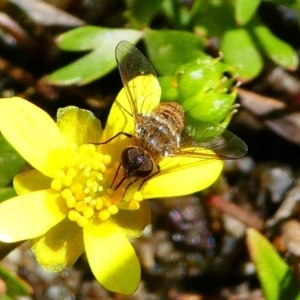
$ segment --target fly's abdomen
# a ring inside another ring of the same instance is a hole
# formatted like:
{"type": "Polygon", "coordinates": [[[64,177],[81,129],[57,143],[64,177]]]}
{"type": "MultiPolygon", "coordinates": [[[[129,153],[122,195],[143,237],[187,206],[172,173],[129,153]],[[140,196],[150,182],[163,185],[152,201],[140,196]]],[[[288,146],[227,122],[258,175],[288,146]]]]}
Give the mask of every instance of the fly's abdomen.
{"type": "Polygon", "coordinates": [[[167,125],[170,129],[171,133],[175,136],[176,135],[180,136],[184,128],[184,111],[182,107],[182,106],[175,102],[162,102],[157,108],[154,112],[156,116],[156,118],[167,125]]]}
{"type": "Polygon", "coordinates": [[[171,153],[175,153],[179,151],[180,145],[180,137],[181,133],[184,128],[184,113],[182,107],[178,104],[174,102],[166,102],[159,105],[157,109],[148,115],[140,115],[136,132],[137,136],[137,140],[140,146],[148,150],[154,157],[167,156],[171,153]]]}

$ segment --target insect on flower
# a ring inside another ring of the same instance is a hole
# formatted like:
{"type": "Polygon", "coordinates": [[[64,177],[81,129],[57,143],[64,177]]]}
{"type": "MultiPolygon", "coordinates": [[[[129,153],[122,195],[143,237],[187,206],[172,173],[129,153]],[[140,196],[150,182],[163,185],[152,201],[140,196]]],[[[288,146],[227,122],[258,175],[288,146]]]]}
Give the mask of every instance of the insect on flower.
{"type": "Polygon", "coordinates": [[[131,116],[134,121],[134,133],[120,132],[102,144],[108,143],[119,135],[124,135],[130,139],[129,146],[124,149],[121,155],[121,162],[112,183],[112,187],[117,177],[117,175],[121,168],[123,172],[123,178],[114,187],[116,190],[126,179],[130,179],[126,189],[133,183],[141,179],[140,189],[146,181],[160,172],[160,162],[165,157],[190,157],[201,158],[205,161],[233,159],[240,158],[246,154],[247,150],[246,144],[239,138],[232,133],[221,127],[215,124],[201,123],[195,126],[185,124],[184,111],[181,105],[175,102],[163,102],[153,109],[151,102],[154,95],[161,91],[147,90],[147,82],[146,77],[151,75],[156,78],[155,71],[147,59],[137,48],[127,41],[121,41],[116,48],[116,59],[129,104],[129,110],[118,103],[125,113],[131,116]],[[141,79],[142,75],[145,79],[143,88],[137,85],[137,78],[141,79]],[[141,94],[141,89],[147,91],[141,94]]]}

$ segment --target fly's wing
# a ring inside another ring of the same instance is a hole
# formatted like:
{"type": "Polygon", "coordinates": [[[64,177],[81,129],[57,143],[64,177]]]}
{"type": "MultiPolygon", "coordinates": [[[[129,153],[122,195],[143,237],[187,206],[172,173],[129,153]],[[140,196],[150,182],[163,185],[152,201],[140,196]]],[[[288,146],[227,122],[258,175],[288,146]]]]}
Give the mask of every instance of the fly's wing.
{"type": "Polygon", "coordinates": [[[117,63],[121,77],[129,103],[130,109],[129,114],[131,112],[136,121],[138,114],[145,114],[150,111],[159,104],[161,91],[154,69],[144,55],[132,44],[126,41],[122,41],[117,45],[115,54],[117,63]]]}
{"type": "Polygon", "coordinates": [[[215,158],[224,160],[233,159],[237,159],[243,157],[247,153],[248,149],[247,145],[238,137],[229,131],[215,124],[207,123],[200,123],[195,126],[186,126],[186,127],[181,136],[181,146],[180,155],[188,156],[192,157],[215,158]]]}

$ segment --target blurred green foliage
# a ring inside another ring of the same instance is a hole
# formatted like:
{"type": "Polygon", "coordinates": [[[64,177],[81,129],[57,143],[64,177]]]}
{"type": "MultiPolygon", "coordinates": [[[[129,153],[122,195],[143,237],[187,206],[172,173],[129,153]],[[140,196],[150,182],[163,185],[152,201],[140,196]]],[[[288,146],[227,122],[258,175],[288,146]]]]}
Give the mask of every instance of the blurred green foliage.
{"type": "Polygon", "coordinates": [[[0,266],[0,276],[1,280],[3,280],[6,286],[6,292],[0,296],[0,300],[13,300],[18,298],[18,296],[28,296],[29,294],[29,286],[23,281],[19,278],[15,276],[12,275],[11,272],[0,266]]]}
{"type": "Polygon", "coordinates": [[[281,300],[285,299],[294,300],[300,300],[299,287],[290,268],[286,263],[279,255],[273,245],[262,235],[254,229],[248,229],[247,238],[248,249],[252,260],[254,262],[264,293],[266,300],[281,300]]]}
{"type": "Polygon", "coordinates": [[[88,52],[87,54],[78,60],[52,73],[47,79],[49,81],[53,84],[60,85],[70,85],[74,84],[81,85],[88,83],[104,76],[116,67],[115,58],[115,47],[118,41],[125,39],[134,44],[141,38],[142,32],[136,30],[126,29],[111,29],[92,26],[85,26],[70,31],[59,36],[57,40],[58,45],[62,50],[69,51],[82,51],[88,52]]]}
{"type": "MultiPolygon", "coordinates": [[[[135,44],[141,38],[145,39],[151,61],[161,75],[174,71],[174,65],[161,64],[167,54],[183,62],[195,59],[195,50],[199,51],[203,50],[204,46],[211,44],[211,38],[217,37],[219,41],[219,49],[224,57],[224,61],[232,66],[236,66],[239,79],[245,81],[255,78],[263,69],[266,58],[283,67],[292,70],[296,69],[298,65],[298,59],[295,51],[291,46],[279,38],[262,22],[257,11],[259,4],[264,1],[254,0],[255,1],[240,0],[233,1],[227,0],[195,0],[189,5],[185,5],[175,0],[146,0],[142,1],[136,0],[126,0],[127,8],[126,15],[133,29],[111,29],[86,26],[61,35],[57,41],[61,49],[71,51],[92,51],[80,60],[50,75],[48,79],[52,84],[84,84],[101,77],[105,75],[115,67],[113,51],[118,41],[127,40],[135,44]],[[171,39],[168,49],[163,49],[150,48],[151,42],[154,46],[157,41],[153,37],[159,35],[166,35],[164,40],[171,39]],[[164,20],[163,27],[169,30],[159,30],[153,34],[149,29],[157,16],[164,20]],[[195,42],[199,46],[195,49],[195,42]]],[[[274,5],[284,5],[288,9],[293,9],[295,14],[300,13],[299,1],[294,0],[268,1],[274,5]]]]}
{"type": "MultiPolygon", "coordinates": [[[[177,58],[179,52],[182,62],[182,56],[186,61],[195,59],[194,38],[187,39],[186,34],[191,33],[200,44],[197,50],[203,50],[203,45],[211,44],[211,38],[217,37],[219,41],[219,49],[223,54],[225,62],[238,68],[238,75],[241,80],[247,81],[256,77],[262,71],[266,57],[282,67],[292,70],[296,69],[298,65],[298,59],[295,51],[291,46],[279,38],[264,24],[259,15],[258,8],[262,1],[293,10],[295,14],[299,14],[300,8],[299,0],[275,0],[271,1],[251,0],[199,0],[182,2],[174,0],[126,0],[127,6],[126,16],[131,25],[137,31],[126,29],[111,29],[88,27],[83,31],[72,31],[59,37],[58,44],[61,49],[72,51],[93,51],[77,62],[50,75],[49,80],[57,84],[83,84],[105,75],[114,68],[113,51],[118,41],[127,40],[135,44],[142,37],[146,39],[148,48],[151,41],[155,46],[155,41],[147,30],[158,16],[163,20],[161,28],[169,30],[159,30],[159,34],[172,38],[172,43],[167,53],[177,58]],[[93,76],[86,74],[92,72],[89,67],[90,63],[94,65],[93,76]],[[77,72],[77,77],[71,75],[72,71],[77,72]]],[[[169,73],[173,70],[172,66],[160,65],[166,53],[158,50],[147,49],[153,64],[161,74],[169,73]]]]}
{"type": "MultiPolygon", "coordinates": [[[[166,16],[172,29],[178,29],[190,31],[202,37],[207,45],[212,37],[219,38],[220,50],[224,57],[224,61],[229,64],[239,68],[238,75],[241,80],[250,80],[256,77],[262,70],[264,65],[263,61],[266,56],[275,63],[285,68],[293,70],[297,68],[298,64],[298,59],[296,53],[292,47],[274,35],[268,27],[262,22],[257,11],[261,0],[199,0],[191,1],[191,6],[180,5],[179,1],[169,0],[164,0],[161,7],[156,11],[166,16]]],[[[277,5],[284,5],[291,9],[295,9],[295,12],[299,13],[299,1],[293,0],[265,1],[277,5]]],[[[140,15],[131,10],[133,17],[143,25],[140,19],[140,15]]],[[[138,0],[134,0],[130,2],[139,2],[138,0]]]]}
{"type": "Polygon", "coordinates": [[[171,100],[180,102],[186,111],[188,120],[190,124],[196,121],[219,123],[226,119],[225,127],[231,119],[226,118],[231,112],[237,93],[230,91],[233,80],[227,78],[223,73],[235,73],[235,69],[207,55],[202,51],[204,47],[203,39],[189,32],[183,31],[174,31],[148,30],[144,32],[136,30],[119,30],[89,26],[85,26],[68,32],[58,38],[58,45],[65,50],[82,51],[87,49],[91,51],[80,59],[48,76],[47,80],[53,84],[64,85],[71,83],[81,85],[92,81],[96,78],[101,77],[116,66],[114,52],[116,45],[122,37],[134,43],[140,39],[144,39],[149,58],[161,76],[162,100],[171,100]]]}
{"type": "Polygon", "coordinates": [[[12,181],[14,177],[25,165],[25,161],[14,149],[4,138],[1,134],[0,136],[0,151],[1,155],[0,164],[0,202],[10,198],[16,195],[15,191],[12,187],[12,181]]]}
{"type": "Polygon", "coordinates": [[[231,111],[236,98],[236,90],[231,88],[234,80],[223,75],[226,72],[230,72],[235,71],[227,65],[219,61],[219,59],[214,59],[207,55],[202,54],[197,59],[188,63],[181,65],[177,71],[175,76],[164,77],[160,77],[162,89],[163,90],[162,99],[167,100],[176,100],[182,105],[186,113],[186,119],[190,118],[204,122],[220,123],[231,111]],[[173,98],[168,97],[168,91],[171,86],[171,93],[174,89],[176,85],[177,95],[173,95],[173,98]]]}
{"type": "MultiPolygon", "coordinates": [[[[126,16],[133,29],[115,29],[90,26],[83,26],[65,33],[57,38],[57,44],[62,50],[87,52],[80,59],[50,74],[46,79],[49,83],[57,85],[67,85],[71,84],[84,85],[104,76],[116,67],[114,53],[117,43],[123,39],[135,44],[143,39],[149,59],[160,76],[160,81],[163,91],[163,99],[180,101],[189,116],[197,121],[212,122],[222,122],[231,111],[235,98],[235,93],[229,91],[233,81],[228,79],[233,76],[238,80],[247,81],[256,77],[262,70],[267,59],[285,68],[293,70],[298,66],[298,59],[296,53],[292,47],[274,35],[271,31],[261,20],[258,13],[258,8],[262,1],[256,0],[252,1],[242,0],[231,1],[227,0],[200,0],[181,2],[174,0],[143,0],[126,0],[127,7],[126,16]],[[217,37],[219,41],[219,49],[226,65],[219,62],[213,64],[222,66],[209,72],[209,68],[200,60],[209,61],[208,56],[203,53],[205,46],[210,44],[213,37],[217,37]],[[162,19],[162,29],[150,29],[152,23],[155,23],[156,18],[162,19]],[[203,73],[203,80],[192,78],[197,73],[203,73]],[[208,87],[213,81],[213,87],[208,87]],[[201,81],[206,82],[204,86],[201,81]]],[[[296,13],[300,11],[297,1],[289,0],[281,1],[267,1],[273,5],[285,5],[296,13]]]]}

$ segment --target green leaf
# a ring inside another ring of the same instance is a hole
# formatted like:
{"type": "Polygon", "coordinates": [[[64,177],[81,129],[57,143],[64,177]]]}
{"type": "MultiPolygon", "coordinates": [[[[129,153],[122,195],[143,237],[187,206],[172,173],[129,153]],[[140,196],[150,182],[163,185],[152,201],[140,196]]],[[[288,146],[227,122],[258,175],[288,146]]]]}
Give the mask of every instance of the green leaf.
{"type": "Polygon", "coordinates": [[[116,45],[122,40],[127,40],[134,44],[143,36],[142,32],[130,29],[113,29],[90,26],[80,27],[63,34],[57,39],[58,45],[62,50],[77,51],[85,51],[90,50],[92,51],[76,61],[54,72],[46,77],[45,80],[51,84],[56,85],[68,85],[72,84],[83,85],[102,77],[111,71],[116,67],[115,54],[116,45]]]}
{"type": "Polygon", "coordinates": [[[162,90],[161,101],[178,101],[178,87],[177,78],[174,76],[164,76],[158,78],[159,82],[160,85],[162,90]]]}
{"type": "Polygon", "coordinates": [[[6,140],[0,133],[0,171],[1,169],[0,176],[0,187],[5,187],[11,182],[13,178],[22,168],[24,166],[26,162],[25,161],[6,140]]]}
{"type": "Polygon", "coordinates": [[[250,80],[257,76],[261,71],[263,67],[263,61],[261,56],[253,40],[248,31],[244,28],[238,28],[226,31],[223,37],[221,44],[221,52],[223,53],[225,62],[230,65],[235,66],[239,68],[238,72],[238,76],[243,80],[250,80]]]}
{"type": "Polygon", "coordinates": [[[247,234],[247,243],[251,258],[255,265],[265,296],[267,300],[281,300],[285,299],[294,300],[300,300],[300,291],[295,279],[289,267],[285,262],[278,254],[275,249],[266,238],[254,229],[248,229],[247,234]]]}
{"type": "Polygon", "coordinates": [[[291,0],[292,3],[288,6],[292,9],[293,9],[293,10],[298,18],[299,21],[300,15],[300,1],[296,0],[292,1],[294,0],[291,0]]]}
{"type": "Polygon", "coordinates": [[[243,25],[247,23],[254,15],[258,7],[261,2],[261,0],[250,0],[252,1],[246,0],[236,0],[235,7],[235,18],[236,20],[239,25],[243,25]]]}
{"type": "Polygon", "coordinates": [[[252,33],[257,42],[257,44],[265,53],[269,58],[279,65],[283,67],[291,70],[295,70],[298,66],[299,63],[297,55],[295,50],[289,45],[275,36],[267,27],[262,24],[257,24],[249,28],[251,35],[252,33]]]}
{"type": "Polygon", "coordinates": [[[199,57],[202,53],[201,50],[203,50],[204,45],[203,40],[191,33],[183,31],[167,30],[169,31],[161,30],[150,30],[145,33],[145,40],[147,51],[149,55],[151,61],[156,69],[160,75],[167,76],[174,75],[177,68],[181,65],[199,57]]]}
{"type": "Polygon", "coordinates": [[[190,23],[195,14],[199,11],[199,7],[203,6],[203,1],[201,0],[199,4],[199,0],[194,1],[189,3],[192,5],[186,5],[181,1],[168,0],[164,0],[160,2],[162,2],[161,9],[161,13],[168,19],[169,27],[171,27],[174,29],[186,29],[191,27],[190,23]]]}
{"type": "Polygon", "coordinates": [[[127,0],[127,6],[129,10],[130,16],[130,18],[133,23],[138,23],[136,24],[140,27],[146,26],[149,24],[153,17],[159,10],[161,6],[162,2],[161,0],[142,0],[144,1],[136,0],[127,0]]]}
{"type": "Polygon", "coordinates": [[[201,6],[205,8],[198,11],[200,12],[194,17],[194,22],[198,29],[203,35],[211,37],[212,36],[223,36],[224,32],[230,29],[235,27],[236,25],[234,17],[234,8],[231,1],[204,1],[208,3],[202,3],[201,6]]]}
{"type": "Polygon", "coordinates": [[[0,300],[14,300],[16,299],[6,294],[5,294],[1,296],[0,295],[0,300]]]}
{"type": "Polygon", "coordinates": [[[14,189],[15,188],[10,187],[8,188],[0,188],[0,203],[10,198],[17,196],[17,194],[14,189]]]}
{"type": "Polygon", "coordinates": [[[9,296],[19,296],[23,295],[24,296],[29,295],[29,287],[19,278],[15,276],[12,276],[11,273],[2,267],[0,265],[0,278],[5,282],[7,287],[7,292],[5,293],[9,296]]]}

